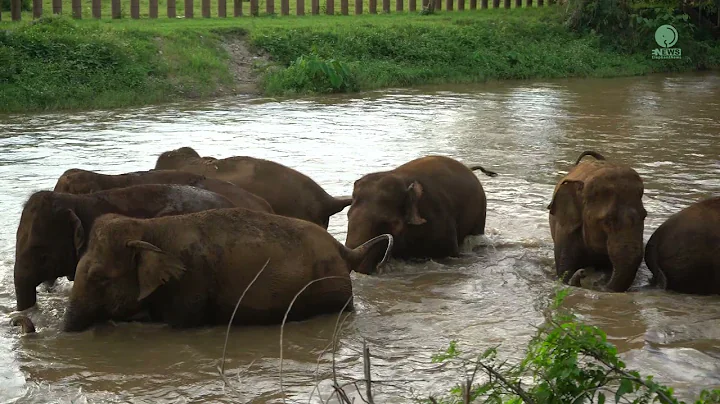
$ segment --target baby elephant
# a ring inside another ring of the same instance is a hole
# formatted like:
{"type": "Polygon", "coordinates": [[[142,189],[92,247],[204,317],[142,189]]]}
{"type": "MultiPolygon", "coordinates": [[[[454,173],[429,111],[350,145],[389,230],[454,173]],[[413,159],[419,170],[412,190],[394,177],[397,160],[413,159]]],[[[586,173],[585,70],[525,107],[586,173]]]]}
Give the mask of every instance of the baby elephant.
{"type": "Polygon", "coordinates": [[[346,310],[352,311],[351,270],[369,274],[386,261],[392,247],[392,235],[381,235],[352,250],[345,247],[320,226],[298,219],[242,209],[217,209],[187,215],[147,219],[128,218],[110,214],[99,218],[91,231],[88,250],[79,263],[64,324],[65,331],[81,331],[104,320],[124,321],[139,313],[147,313],[150,321],[166,323],[175,328],[194,327],[227,323],[240,297],[256,276],[256,280],[246,292],[234,318],[234,324],[279,324],[294,298],[301,291],[288,316],[289,320],[303,320],[319,314],[337,313],[347,304],[346,310]]]}
{"type": "Polygon", "coordinates": [[[714,197],[697,202],[674,214],[655,230],[645,247],[645,261],[653,276],[652,283],[657,284],[662,288],[682,293],[707,295],[712,294],[720,294],[720,197],[714,197]]]}
{"type": "Polygon", "coordinates": [[[441,156],[427,156],[406,163],[392,170],[367,174],[354,183],[353,202],[348,212],[348,228],[346,246],[353,248],[380,234],[391,233],[395,239],[393,256],[400,259],[415,258],[439,258],[459,255],[459,246],[467,235],[483,235],[486,221],[486,196],[480,181],[472,170],[479,169],[489,176],[498,175],[479,166],[470,168],[452,158],[441,156]]]}
{"type": "Polygon", "coordinates": [[[64,172],[55,185],[54,191],[76,194],[85,194],[99,191],[144,184],[167,184],[188,185],[207,190],[222,195],[231,201],[235,207],[239,207],[271,213],[275,213],[269,203],[264,199],[230,182],[204,177],[204,176],[176,170],[160,170],[142,171],[119,174],[104,174],[78,169],[71,169],[64,172]]]}
{"type": "Polygon", "coordinates": [[[14,279],[18,311],[24,310],[36,304],[36,287],[43,282],[53,283],[59,277],[65,276],[73,281],[77,263],[85,251],[87,235],[97,217],[108,212],[137,217],[152,217],[196,212],[209,209],[235,207],[228,199],[218,194],[190,186],[154,184],[121,188],[82,195],[78,195],[49,191],[35,192],[26,202],[18,226],[16,238],[16,259],[14,267],[14,279]]]}

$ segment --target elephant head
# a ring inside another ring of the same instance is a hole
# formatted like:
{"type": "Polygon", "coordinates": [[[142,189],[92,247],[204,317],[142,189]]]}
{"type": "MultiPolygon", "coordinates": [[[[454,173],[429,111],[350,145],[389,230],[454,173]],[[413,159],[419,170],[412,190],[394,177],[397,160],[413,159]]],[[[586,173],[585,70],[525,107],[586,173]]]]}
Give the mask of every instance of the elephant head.
{"type": "Polygon", "coordinates": [[[74,194],[87,194],[96,192],[105,189],[99,182],[102,176],[103,175],[94,172],[78,169],[71,169],[64,172],[58,180],[53,190],[53,191],[74,194]]]}
{"type": "MultiPolygon", "coordinates": [[[[574,180],[565,180],[558,187],[548,208],[553,216],[557,224],[553,230],[556,246],[562,246],[572,242],[578,248],[584,248],[589,256],[607,255],[612,266],[612,275],[604,288],[611,291],[625,291],[631,286],[643,258],[643,240],[644,220],[647,214],[643,206],[642,199],[644,190],[642,180],[633,169],[615,171],[603,176],[597,176],[586,181],[574,180]]],[[[561,255],[561,262],[556,263],[559,275],[570,270],[569,276],[575,272],[570,268],[565,268],[566,263],[561,255]]]]}
{"type": "Polygon", "coordinates": [[[24,206],[16,236],[16,258],[14,266],[14,279],[17,303],[17,310],[24,310],[36,304],[36,286],[45,281],[54,281],[57,277],[66,276],[72,281],[77,263],[85,244],[85,230],[81,221],[74,210],[59,203],[51,191],[41,191],[32,195],[24,206]]]}
{"type": "Polygon", "coordinates": [[[144,301],[159,287],[170,280],[180,278],[186,269],[182,261],[149,242],[143,240],[143,231],[140,225],[116,214],[107,214],[100,217],[93,226],[87,251],[78,263],[76,275],[63,327],[65,331],[72,332],[84,331],[95,323],[113,319],[124,320],[142,312],[144,301]],[[108,227],[108,223],[122,221],[108,227]]]}
{"type": "Polygon", "coordinates": [[[419,182],[415,181],[408,184],[397,175],[380,173],[369,175],[355,182],[352,198],[352,204],[348,212],[348,230],[346,244],[347,248],[354,248],[381,234],[391,234],[395,240],[396,248],[403,250],[403,236],[410,227],[421,225],[427,221],[419,214],[419,204],[423,196],[423,187],[419,182]]]}

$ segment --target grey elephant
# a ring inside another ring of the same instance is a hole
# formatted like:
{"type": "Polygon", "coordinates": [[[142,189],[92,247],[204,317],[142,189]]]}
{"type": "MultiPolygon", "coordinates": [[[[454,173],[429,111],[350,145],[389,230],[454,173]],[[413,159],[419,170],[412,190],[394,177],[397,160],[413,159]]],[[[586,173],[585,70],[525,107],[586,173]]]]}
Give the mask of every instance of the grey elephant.
{"type": "Polygon", "coordinates": [[[589,267],[611,273],[610,279],[599,288],[606,291],[625,292],[632,284],[643,258],[643,240],[644,220],[647,214],[642,202],[644,190],[643,181],[637,172],[627,165],[606,160],[601,154],[587,150],[579,156],[569,173],[557,183],[551,202],[548,206],[551,235],[554,242],[555,263],[557,274],[566,284],[578,269],[589,267]],[[593,160],[581,161],[583,156],[594,156],[593,160]]]}
{"type": "Polygon", "coordinates": [[[89,238],[88,250],[79,263],[63,328],[67,331],[82,331],[96,323],[108,320],[124,321],[140,313],[148,313],[150,321],[169,324],[173,328],[197,327],[205,325],[227,324],[243,292],[248,289],[234,317],[233,324],[279,324],[296,295],[298,295],[287,320],[301,320],[322,314],[353,310],[350,271],[372,273],[388,259],[392,246],[392,235],[381,235],[354,249],[348,249],[320,226],[303,220],[237,208],[212,210],[184,215],[147,219],[138,219],[109,214],[97,219],[89,238]]]}
{"type": "Polygon", "coordinates": [[[671,216],[653,232],[645,248],[645,261],[653,276],[651,283],[665,289],[682,293],[703,295],[720,294],[720,196],[702,200],[694,203],[671,216]]]}

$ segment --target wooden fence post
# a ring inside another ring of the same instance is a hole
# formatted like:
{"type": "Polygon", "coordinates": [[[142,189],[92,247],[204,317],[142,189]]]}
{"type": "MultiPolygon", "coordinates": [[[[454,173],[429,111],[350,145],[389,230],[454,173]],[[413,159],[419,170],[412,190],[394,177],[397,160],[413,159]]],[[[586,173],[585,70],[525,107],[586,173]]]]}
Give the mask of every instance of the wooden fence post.
{"type": "Polygon", "coordinates": [[[409,11],[411,12],[415,12],[417,7],[417,1],[415,0],[409,0],[409,11]]]}
{"type": "Polygon", "coordinates": [[[544,0],[538,0],[537,5],[539,7],[543,7],[544,5],[544,0]]]}
{"type": "Polygon", "coordinates": [[[193,0],[185,0],[184,3],[184,14],[185,18],[192,19],[194,16],[194,4],[193,0]]]}
{"type": "Polygon", "coordinates": [[[176,18],[177,14],[176,13],[176,0],[167,0],[167,17],[170,18],[176,18]]]}
{"type": "Polygon", "coordinates": [[[300,16],[304,16],[305,14],[305,1],[303,0],[297,0],[296,3],[296,15],[300,16]]]}
{"type": "Polygon", "coordinates": [[[461,11],[465,10],[465,0],[458,0],[458,10],[461,11]]]}
{"type": "Polygon", "coordinates": [[[377,14],[377,0],[369,0],[369,13],[373,14],[377,14]]]}
{"type": "Polygon", "coordinates": [[[131,18],[134,19],[139,19],[139,0],[131,0],[131,18]]]}
{"type": "MultiPolygon", "coordinates": [[[[121,4],[120,0],[111,0],[111,17],[115,19],[117,19],[121,18],[121,4]]],[[[94,3],[93,2],[93,7],[95,7],[94,3]]],[[[101,7],[101,4],[98,6],[101,7]]]]}
{"type": "Polygon", "coordinates": [[[101,0],[92,0],[92,10],[93,18],[100,19],[101,17],[101,0]]]}
{"type": "Polygon", "coordinates": [[[225,0],[218,0],[218,17],[221,18],[226,18],[227,16],[227,1],[225,0]]]}
{"type": "Polygon", "coordinates": [[[242,0],[233,0],[233,9],[234,7],[233,13],[234,17],[238,17],[243,15],[242,5],[243,6],[242,0]]]}
{"type": "Polygon", "coordinates": [[[487,9],[488,7],[488,0],[481,0],[481,9],[487,9]]]}
{"type": "Polygon", "coordinates": [[[448,11],[452,11],[453,9],[453,0],[446,0],[446,10],[448,11]]]}
{"type": "Polygon", "coordinates": [[[355,15],[361,15],[363,12],[363,0],[355,0],[355,15]]]}
{"type": "Polygon", "coordinates": [[[400,12],[404,11],[404,0],[396,0],[396,2],[395,6],[396,12],[400,12]]]}
{"type": "Polygon", "coordinates": [[[202,0],[201,5],[201,10],[203,18],[210,18],[211,14],[211,7],[210,0],[202,0]]]}
{"type": "Polygon", "coordinates": [[[532,7],[533,3],[533,0],[526,0],[526,7],[532,7]]]}
{"type": "Polygon", "coordinates": [[[493,8],[499,8],[500,2],[500,0],[493,0],[492,3],[493,8]]]}
{"type": "Polygon", "coordinates": [[[53,14],[61,14],[62,12],[62,0],[53,0],[52,2],[53,10],[53,14]]]}
{"type": "Polygon", "coordinates": [[[270,15],[274,14],[275,4],[274,5],[274,0],[266,0],[266,12],[269,16],[270,15]]]}
{"type": "Polygon", "coordinates": [[[515,8],[521,8],[522,6],[522,0],[515,0],[515,8]]]}
{"type": "MultiPolygon", "coordinates": [[[[82,1],[80,0],[72,0],[71,6],[72,10],[72,14],[73,18],[77,19],[81,19],[82,17],[82,1]]],[[[40,4],[42,4],[42,1],[40,1],[40,4]]]]}
{"type": "Polygon", "coordinates": [[[442,10],[442,0],[435,0],[435,10],[438,11],[442,10]]]}
{"type": "Polygon", "coordinates": [[[250,12],[252,16],[258,16],[259,14],[259,4],[258,0],[250,0],[250,12]]]}
{"type": "Polygon", "coordinates": [[[349,1],[347,0],[341,0],[341,14],[344,15],[348,15],[349,13],[349,1]]]}
{"type": "Polygon", "coordinates": [[[33,0],[33,18],[37,19],[41,17],[42,16],[43,4],[42,0],[33,0]]]}
{"type": "Polygon", "coordinates": [[[326,14],[329,15],[333,15],[335,14],[334,7],[334,0],[326,0],[326,14]]]}
{"type": "Polygon", "coordinates": [[[470,9],[472,10],[476,10],[477,8],[477,0],[470,0],[470,9]]]}
{"type": "Polygon", "coordinates": [[[289,15],[289,0],[281,0],[281,15],[289,15]]]}
{"type": "Polygon", "coordinates": [[[319,0],[311,0],[311,14],[314,15],[319,15],[319,11],[320,7],[319,0]]]}
{"type": "Polygon", "coordinates": [[[504,8],[506,9],[510,9],[511,7],[511,0],[504,0],[504,8]]]}
{"type": "Polygon", "coordinates": [[[21,19],[21,9],[22,5],[21,0],[11,0],[11,20],[14,21],[20,21],[21,19]]]}
{"type": "Polygon", "coordinates": [[[383,0],[383,12],[386,13],[390,13],[390,0],[383,0]]]}
{"type": "Polygon", "coordinates": [[[158,0],[150,0],[149,3],[149,10],[148,8],[149,14],[149,18],[153,19],[157,19],[158,18],[158,14],[159,6],[158,0]]]}

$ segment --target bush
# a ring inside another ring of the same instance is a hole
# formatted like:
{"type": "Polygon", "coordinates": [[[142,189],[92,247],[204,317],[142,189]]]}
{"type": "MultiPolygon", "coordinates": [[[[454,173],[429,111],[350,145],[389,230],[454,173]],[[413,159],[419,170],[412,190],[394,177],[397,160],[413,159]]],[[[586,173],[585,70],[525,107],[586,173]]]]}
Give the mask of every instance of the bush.
{"type": "MultiPolygon", "coordinates": [[[[474,360],[463,359],[454,341],[445,352],[433,356],[433,362],[460,361],[474,369],[466,381],[452,389],[449,397],[429,399],[427,403],[467,403],[476,401],[493,403],[560,404],[605,403],[609,395],[615,403],[623,401],[641,404],[651,403],[676,404],[682,403],[673,396],[673,390],[654,381],[652,376],[643,377],[638,372],[627,369],[625,365],[618,357],[616,348],[608,341],[605,333],[597,327],[582,324],[571,314],[559,309],[563,299],[567,294],[569,289],[564,289],[557,294],[546,324],[530,342],[526,357],[520,364],[513,366],[498,363],[495,349],[491,348],[474,360]],[[487,381],[475,385],[475,378],[481,374],[487,375],[487,381]],[[532,384],[523,386],[522,379],[532,378],[532,384]]],[[[720,389],[710,391],[704,390],[695,404],[720,404],[720,389]]]]}
{"type": "Polygon", "coordinates": [[[285,69],[273,72],[267,75],[265,79],[267,88],[272,92],[281,91],[299,93],[326,93],[356,91],[357,87],[352,75],[347,65],[335,59],[326,59],[319,57],[315,52],[307,56],[301,55],[285,69]]]}

